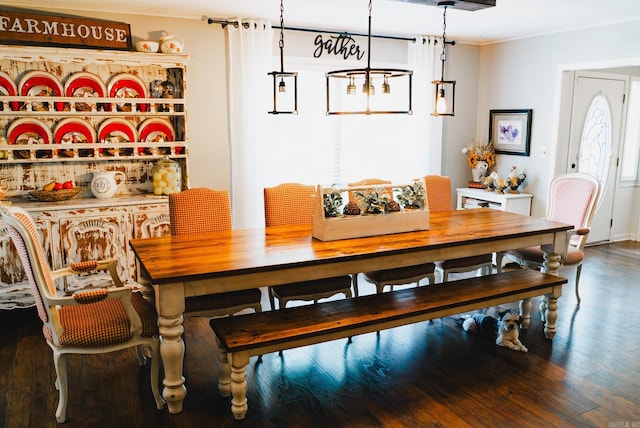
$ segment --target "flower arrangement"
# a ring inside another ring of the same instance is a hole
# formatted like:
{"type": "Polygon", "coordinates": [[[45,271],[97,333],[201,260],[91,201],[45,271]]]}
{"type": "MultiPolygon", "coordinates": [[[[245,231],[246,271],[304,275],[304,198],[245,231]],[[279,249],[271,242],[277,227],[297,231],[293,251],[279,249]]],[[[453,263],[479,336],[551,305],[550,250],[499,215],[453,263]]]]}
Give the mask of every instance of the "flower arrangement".
{"type": "Polygon", "coordinates": [[[462,149],[462,153],[467,155],[467,161],[470,168],[475,168],[479,161],[486,161],[488,165],[488,169],[494,166],[496,160],[494,148],[492,142],[484,143],[479,143],[474,141],[462,149]]]}

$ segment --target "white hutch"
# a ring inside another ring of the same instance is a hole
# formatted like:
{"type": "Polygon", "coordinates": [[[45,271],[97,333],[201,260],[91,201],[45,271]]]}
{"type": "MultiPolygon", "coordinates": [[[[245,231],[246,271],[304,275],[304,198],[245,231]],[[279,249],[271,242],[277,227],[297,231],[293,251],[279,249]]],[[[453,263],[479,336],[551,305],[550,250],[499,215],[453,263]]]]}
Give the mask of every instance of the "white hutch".
{"type": "MultiPolygon", "coordinates": [[[[14,46],[0,46],[0,133],[6,137],[6,144],[0,144],[0,182],[6,189],[6,200],[29,211],[37,224],[52,268],[56,269],[81,260],[116,258],[119,263],[119,272],[124,282],[136,281],[137,275],[136,261],[128,244],[129,239],[167,234],[169,230],[168,203],[166,196],[153,196],[152,169],[157,160],[167,157],[181,165],[183,189],[188,186],[188,141],[186,129],[186,55],[99,50],[14,46]],[[127,176],[114,197],[107,199],[94,198],[89,188],[93,171],[121,171],[127,176]],[[45,202],[36,200],[29,192],[40,189],[52,180],[73,182],[82,189],[78,196],[67,201],[45,202]],[[68,88],[78,77],[102,81],[107,92],[83,99],[68,88]],[[145,96],[124,99],[114,93],[116,86],[125,87],[132,82],[141,82],[145,87],[145,96]],[[34,93],[27,90],[29,86],[46,85],[46,75],[54,75],[62,85],[63,93],[34,93]],[[62,128],[73,131],[75,127],[92,141],[61,139],[62,128]],[[155,90],[162,82],[174,91],[158,99],[155,90]],[[26,134],[32,131],[37,134],[34,140],[17,140],[15,134],[26,134]],[[110,138],[120,133],[124,138],[110,138]],[[39,131],[45,137],[37,139],[39,131]]],[[[33,305],[26,276],[6,229],[0,223],[0,309],[11,309],[33,305]]],[[[64,283],[58,284],[59,288],[69,292],[86,287],[83,276],[79,275],[64,283]]]]}

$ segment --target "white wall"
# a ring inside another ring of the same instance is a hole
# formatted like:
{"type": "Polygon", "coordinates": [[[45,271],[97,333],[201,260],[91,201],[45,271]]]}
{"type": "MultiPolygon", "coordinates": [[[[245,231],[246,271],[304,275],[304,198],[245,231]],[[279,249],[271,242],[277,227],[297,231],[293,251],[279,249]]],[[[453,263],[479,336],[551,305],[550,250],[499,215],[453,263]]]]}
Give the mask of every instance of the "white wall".
{"type": "MultiPolygon", "coordinates": [[[[566,150],[566,134],[559,129],[567,124],[557,122],[559,107],[562,70],[579,69],[593,69],[625,65],[640,65],[640,44],[636,43],[640,36],[640,26],[638,21],[589,29],[483,46],[480,55],[479,91],[477,124],[479,132],[488,127],[489,109],[510,109],[533,108],[531,157],[498,155],[498,169],[507,171],[511,164],[519,165],[527,174],[527,191],[533,193],[533,216],[543,216],[546,208],[546,193],[551,177],[560,172],[556,167],[554,152],[566,150]],[[543,147],[548,147],[549,156],[542,156],[543,147]]],[[[636,188],[627,208],[637,207],[638,189],[636,188]]],[[[631,226],[633,232],[637,227],[637,217],[631,226]]]]}

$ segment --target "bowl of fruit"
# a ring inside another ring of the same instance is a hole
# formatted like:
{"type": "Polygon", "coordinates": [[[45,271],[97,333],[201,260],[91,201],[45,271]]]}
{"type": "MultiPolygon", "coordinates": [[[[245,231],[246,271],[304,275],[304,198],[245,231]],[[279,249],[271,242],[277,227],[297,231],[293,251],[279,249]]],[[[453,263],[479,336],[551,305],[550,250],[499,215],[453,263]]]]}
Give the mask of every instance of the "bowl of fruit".
{"type": "Polygon", "coordinates": [[[68,181],[62,182],[53,181],[42,187],[42,190],[37,190],[28,192],[34,197],[40,201],[50,202],[67,200],[73,198],[81,191],[81,187],[76,187],[72,181],[68,181]]]}

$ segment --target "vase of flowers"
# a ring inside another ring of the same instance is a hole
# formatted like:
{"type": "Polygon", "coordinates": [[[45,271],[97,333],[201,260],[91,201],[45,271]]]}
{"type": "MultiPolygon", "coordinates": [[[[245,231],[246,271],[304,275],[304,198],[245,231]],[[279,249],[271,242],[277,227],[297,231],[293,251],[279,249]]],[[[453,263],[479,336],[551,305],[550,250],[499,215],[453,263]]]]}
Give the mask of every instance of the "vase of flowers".
{"type": "Polygon", "coordinates": [[[482,178],[488,175],[488,171],[495,165],[495,152],[492,142],[484,143],[480,143],[475,141],[463,148],[462,152],[467,156],[467,161],[472,173],[472,181],[469,183],[470,187],[477,187],[482,188],[482,178]]]}

